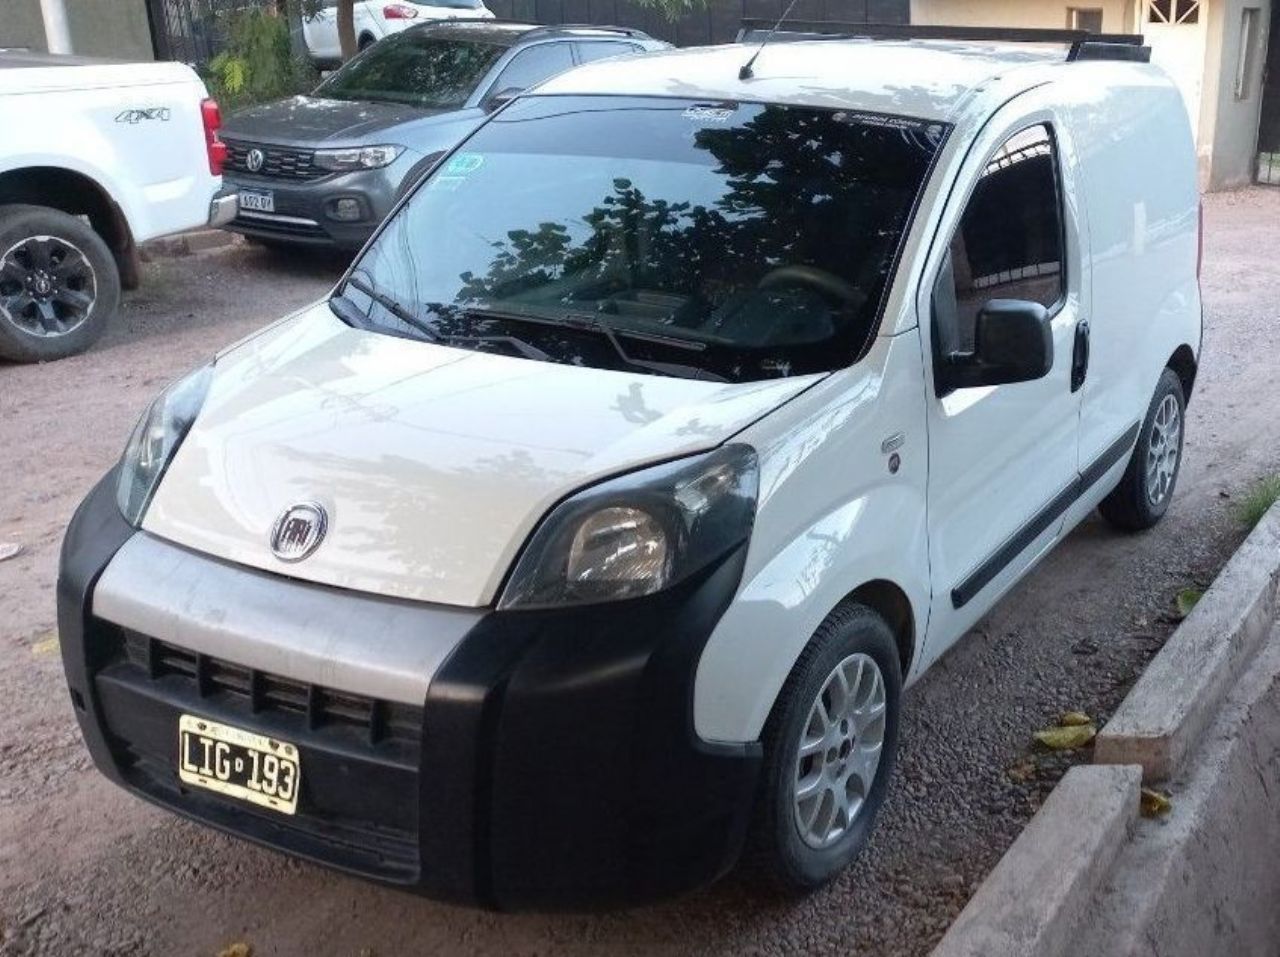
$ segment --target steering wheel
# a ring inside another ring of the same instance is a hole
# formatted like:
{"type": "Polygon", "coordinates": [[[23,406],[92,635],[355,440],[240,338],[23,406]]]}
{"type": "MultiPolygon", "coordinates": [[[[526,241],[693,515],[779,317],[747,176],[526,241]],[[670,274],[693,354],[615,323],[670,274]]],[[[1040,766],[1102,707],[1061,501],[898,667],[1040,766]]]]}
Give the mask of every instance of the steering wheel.
{"type": "Polygon", "coordinates": [[[758,281],[757,288],[763,290],[787,286],[800,286],[810,288],[828,298],[838,299],[856,308],[862,305],[866,299],[865,293],[851,283],[828,271],[816,267],[804,265],[787,265],[771,270],[758,281]]]}

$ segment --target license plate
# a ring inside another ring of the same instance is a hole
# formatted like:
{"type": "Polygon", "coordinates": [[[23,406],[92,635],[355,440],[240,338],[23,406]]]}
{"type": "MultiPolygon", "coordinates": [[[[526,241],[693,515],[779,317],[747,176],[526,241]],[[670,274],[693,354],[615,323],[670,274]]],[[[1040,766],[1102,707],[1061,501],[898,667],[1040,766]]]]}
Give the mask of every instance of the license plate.
{"type": "Polygon", "coordinates": [[[239,195],[239,206],[243,210],[266,212],[274,212],[274,193],[269,191],[240,190],[239,195]]]}
{"type": "Polygon", "coordinates": [[[299,750],[292,744],[196,716],[183,714],[179,721],[179,777],[185,783],[288,814],[295,813],[300,782],[299,750]]]}

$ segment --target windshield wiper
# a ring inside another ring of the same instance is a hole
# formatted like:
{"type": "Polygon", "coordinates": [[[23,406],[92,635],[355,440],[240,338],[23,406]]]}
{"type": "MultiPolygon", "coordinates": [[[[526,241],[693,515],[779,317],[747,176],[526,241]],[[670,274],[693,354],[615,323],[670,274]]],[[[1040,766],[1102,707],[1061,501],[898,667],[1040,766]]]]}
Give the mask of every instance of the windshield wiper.
{"type": "MultiPolygon", "coordinates": [[[[570,313],[563,318],[564,324],[574,328],[596,330],[608,340],[621,360],[631,367],[680,377],[725,382],[730,381],[725,377],[699,366],[638,358],[630,354],[622,344],[619,331],[599,313],[570,313]]],[[[659,343],[690,351],[702,352],[705,348],[704,344],[658,335],[653,335],[623,330],[620,334],[659,343]]]]}
{"type": "Polygon", "coordinates": [[[423,334],[429,341],[439,343],[442,338],[432,327],[406,306],[392,297],[380,291],[370,283],[358,278],[354,274],[346,279],[343,286],[350,285],[385,309],[395,317],[423,334]]]}
{"type": "Polygon", "coordinates": [[[541,361],[553,361],[551,355],[531,343],[512,335],[477,335],[459,334],[439,336],[436,341],[442,344],[451,345],[459,345],[469,343],[495,343],[509,346],[525,358],[541,361]]]}

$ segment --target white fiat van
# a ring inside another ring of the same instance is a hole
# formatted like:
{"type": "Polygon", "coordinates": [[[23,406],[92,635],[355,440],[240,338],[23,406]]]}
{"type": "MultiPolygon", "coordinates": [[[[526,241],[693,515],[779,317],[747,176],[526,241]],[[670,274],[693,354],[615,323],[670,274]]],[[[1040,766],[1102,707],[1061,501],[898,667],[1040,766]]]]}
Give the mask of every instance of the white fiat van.
{"type": "Polygon", "coordinates": [[[1147,63],[1137,37],[1071,43],[845,38],[689,50],[584,66],[509,104],[446,158],[393,213],[327,299],[267,328],[167,389],[144,415],[121,461],[83,503],[66,536],[58,595],[65,669],[85,739],[100,769],[135,794],[204,823],[332,866],[443,898],[501,908],[604,906],[674,894],[722,876],[743,853],[785,888],[810,889],[832,878],[865,843],[892,776],[903,691],[1093,508],[1125,531],[1156,524],[1173,496],[1201,337],[1196,170],[1187,117],[1174,84],[1147,63]]]}

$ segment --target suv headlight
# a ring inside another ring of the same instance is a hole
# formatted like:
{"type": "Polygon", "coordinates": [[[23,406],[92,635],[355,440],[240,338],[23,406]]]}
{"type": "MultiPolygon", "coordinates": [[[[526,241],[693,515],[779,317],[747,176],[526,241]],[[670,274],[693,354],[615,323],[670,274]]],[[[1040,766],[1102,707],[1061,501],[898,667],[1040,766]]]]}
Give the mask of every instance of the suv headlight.
{"type": "Polygon", "coordinates": [[[395,145],[379,145],[363,147],[330,149],[317,149],[313,155],[314,166],[331,171],[346,171],[381,168],[391,164],[403,151],[403,147],[395,145]]]}
{"type": "Polygon", "coordinates": [[[154,400],[137,424],[128,442],[122,459],[117,490],[117,503],[124,518],[135,527],[139,527],[146,509],[166,467],[195,420],[207,393],[213,368],[210,363],[172,384],[154,400]]]}
{"type": "Polygon", "coordinates": [[[546,607],[614,601],[648,595],[678,583],[716,560],[749,537],[754,520],[758,483],[756,452],[745,445],[731,445],[706,453],[621,476],[579,492],[555,507],[536,529],[519,558],[497,606],[502,609],[546,607]]]}

